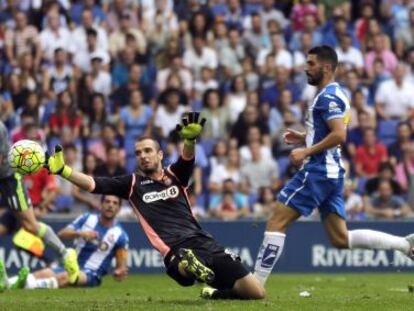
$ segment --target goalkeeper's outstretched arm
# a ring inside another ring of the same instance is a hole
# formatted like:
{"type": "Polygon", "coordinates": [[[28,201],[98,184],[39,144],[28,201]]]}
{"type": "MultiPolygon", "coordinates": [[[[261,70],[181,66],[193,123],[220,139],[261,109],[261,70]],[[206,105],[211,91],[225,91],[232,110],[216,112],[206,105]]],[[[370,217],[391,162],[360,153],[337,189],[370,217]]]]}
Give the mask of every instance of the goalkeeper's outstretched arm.
{"type": "Polygon", "coordinates": [[[73,170],[72,168],[65,164],[63,154],[63,148],[58,144],[55,148],[55,153],[52,155],[46,154],[46,161],[45,166],[51,174],[59,175],[85,191],[91,192],[97,194],[104,194],[115,195],[128,200],[129,193],[132,183],[133,175],[128,175],[111,178],[103,177],[98,177],[94,178],[83,173],[73,170]]]}

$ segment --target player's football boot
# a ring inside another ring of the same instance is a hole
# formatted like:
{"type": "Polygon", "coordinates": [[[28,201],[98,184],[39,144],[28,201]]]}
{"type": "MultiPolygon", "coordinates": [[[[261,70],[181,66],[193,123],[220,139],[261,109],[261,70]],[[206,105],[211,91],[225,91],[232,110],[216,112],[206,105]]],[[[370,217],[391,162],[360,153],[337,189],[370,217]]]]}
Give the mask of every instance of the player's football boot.
{"type": "Polygon", "coordinates": [[[210,287],[203,287],[200,293],[200,297],[204,299],[213,299],[213,294],[218,290],[210,287]]]}
{"type": "Polygon", "coordinates": [[[5,264],[3,260],[0,260],[0,292],[2,292],[6,290],[7,288],[7,272],[6,274],[5,264]]]}
{"type": "Polygon", "coordinates": [[[74,284],[77,282],[80,272],[79,263],[78,265],[77,255],[76,251],[72,248],[68,248],[67,250],[67,254],[65,256],[63,260],[64,267],[68,274],[69,282],[70,284],[74,284]]]}
{"type": "Polygon", "coordinates": [[[410,245],[410,249],[407,255],[409,257],[413,260],[414,260],[414,233],[412,234],[411,234],[405,237],[405,238],[409,243],[410,245]]]}
{"type": "Polygon", "coordinates": [[[21,289],[25,287],[26,281],[28,276],[30,272],[30,270],[28,267],[25,267],[21,268],[18,274],[18,277],[15,283],[11,285],[10,289],[21,289]]]}
{"type": "Polygon", "coordinates": [[[192,250],[183,248],[178,250],[178,256],[180,260],[179,266],[189,273],[195,276],[197,280],[206,283],[210,283],[214,281],[215,276],[213,271],[209,268],[202,264],[194,254],[192,250]]]}

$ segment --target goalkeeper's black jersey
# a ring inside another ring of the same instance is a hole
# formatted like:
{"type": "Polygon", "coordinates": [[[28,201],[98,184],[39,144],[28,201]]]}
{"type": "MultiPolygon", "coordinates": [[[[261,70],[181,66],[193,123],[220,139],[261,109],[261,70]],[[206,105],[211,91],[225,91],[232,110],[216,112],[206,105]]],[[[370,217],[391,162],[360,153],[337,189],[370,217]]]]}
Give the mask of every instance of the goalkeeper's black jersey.
{"type": "Polygon", "coordinates": [[[161,179],[157,180],[142,176],[136,173],[128,175],[110,178],[100,177],[95,177],[95,189],[91,192],[96,193],[116,195],[124,199],[128,200],[152,245],[164,256],[170,251],[191,238],[197,238],[200,242],[219,247],[208,233],[202,229],[194,217],[192,213],[186,189],[189,180],[192,174],[194,164],[194,160],[188,161],[181,158],[170,166],[163,169],[163,174],[161,179]]]}

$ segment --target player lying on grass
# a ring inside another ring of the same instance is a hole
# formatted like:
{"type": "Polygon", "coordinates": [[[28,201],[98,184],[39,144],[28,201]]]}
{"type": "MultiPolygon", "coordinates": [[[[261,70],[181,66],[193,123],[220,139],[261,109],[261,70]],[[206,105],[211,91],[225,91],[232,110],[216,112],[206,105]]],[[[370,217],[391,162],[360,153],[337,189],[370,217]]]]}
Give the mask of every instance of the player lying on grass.
{"type": "Polygon", "coordinates": [[[0,285],[13,289],[20,288],[26,288],[30,289],[39,288],[58,288],[70,286],[75,286],[94,287],[100,285],[102,276],[106,274],[110,267],[112,259],[116,258],[116,266],[112,274],[116,280],[120,281],[127,275],[127,267],[126,263],[128,244],[129,239],[127,234],[115,220],[115,218],[120,209],[121,201],[119,197],[111,195],[102,195],[101,212],[99,215],[86,213],[82,215],[58,233],[61,239],[66,240],[74,239],[79,250],[78,259],[81,270],[78,278],[76,284],[70,284],[68,278],[68,273],[60,267],[53,269],[47,268],[29,274],[29,269],[26,267],[22,268],[17,276],[7,278],[3,260],[0,263],[0,285]]]}
{"type": "Polygon", "coordinates": [[[215,289],[205,288],[202,292],[202,296],[209,298],[257,299],[263,298],[265,294],[263,286],[246,269],[241,263],[238,257],[226,252],[224,248],[213,239],[211,235],[203,230],[192,214],[187,192],[188,183],[193,171],[195,152],[195,141],[200,134],[205,120],[198,123],[199,113],[192,112],[184,117],[182,125],[177,125],[177,129],[184,142],[183,150],[179,159],[169,167],[162,167],[163,153],[158,142],[150,137],[142,137],[138,139],[134,147],[138,166],[138,170],[133,174],[111,178],[93,177],[74,171],[64,163],[63,152],[60,146],[55,147],[55,154],[48,159],[48,168],[51,173],[59,175],[85,190],[95,193],[116,195],[129,201],[144,231],[152,244],[163,256],[168,275],[178,282],[181,286],[192,286],[196,280],[206,283],[215,289]]]}
{"type": "Polygon", "coordinates": [[[335,73],[338,62],[336,51],[328,46],[319,46],[311,49],[308,53],[305,69],[308,79],[308,83],[317,87],[318,92],[312,104],[307,108],[306,133],[289,130],[285,133],[285,143],[299,145],[291,151],[290,158],[293,163],[302,167],[284,188],[280,191],[274,212],[267,224],[266,232],[255,264],[255,275],[263,285],[282,253],[287,229],[298,217],[310,215],[315,208],[319,209],[324,227],[331,242],[336,248],[353,249],[368,249],[397,250],[413,258],[414,234],[404,237],[396,236],[382,232],[367,229],[347,230],[343,191],[345,169],[342,165],[340,147],[346,140],[346,127],[349,121],[349,101],[340,85],[335,82],[335,73]]]}
{"type": "MultiPolygon", "coordinates": [[[[26,188],[23,182],[23,177],[11,168],[8,163],[9,141],[8,132],[4,124],[0,120],[0,196],[4,202],[17,218],[23,228],[32,234],[38,237],[57,254],[69,275],[69,281],[74,284],[79,275],[79,267],[77,264],[77,259],[75,250],[71,248],[66,248],[50,226],[36,219],[30,198],[27,193],[26,188]]],[[[15,218],[9,212],[5,212],[0,217],[0,236],[7,234],[10,226],[14,227],[15,218]]],[[[5,289],[0,287],[0,291],[5,289]]]]}

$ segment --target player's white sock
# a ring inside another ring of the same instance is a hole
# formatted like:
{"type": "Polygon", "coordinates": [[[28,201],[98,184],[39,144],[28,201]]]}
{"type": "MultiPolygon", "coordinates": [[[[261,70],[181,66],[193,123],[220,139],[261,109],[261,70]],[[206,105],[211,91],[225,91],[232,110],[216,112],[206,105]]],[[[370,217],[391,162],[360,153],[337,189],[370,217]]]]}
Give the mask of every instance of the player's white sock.
{"type": "Polygon", "coordinates": [[[365,229],[361,229],[359,230],[354,230],[348,231],[348,235],[349,247],[351,249],[359,248],[368,249],[393,250],[398,250],[404,253],[404,254],[408,254],[410,250],[410,244],[405,238],[388,234],[383,232],[365,229]]]}
{"type": "Polygon", "coordinates": [[[7,287],[10,288],[10,286],[16,282],[18,278],[17,274],[16,276],[11,277],[7,278],[7,287]]]}
{"type": "Polygon", "coordinates": [[[254,271],[254,275],[259,282],[264,285],[267,279],[271,273],[274,266],[278,260],[283,250],[284,243],[286,236],[284,233],[267,231],[264,234],[264,238],[257,257],[254,271]]]}
{"type": "Polygon", "coordinates": [[[45,278],[41,279],[37,279],[32,275],[34,274],[29,274],[26,280],[26,287],[27,289],[46,288],[52,289],[57,288],[59,287],[57,279],[54,277],[45,278]]]}

